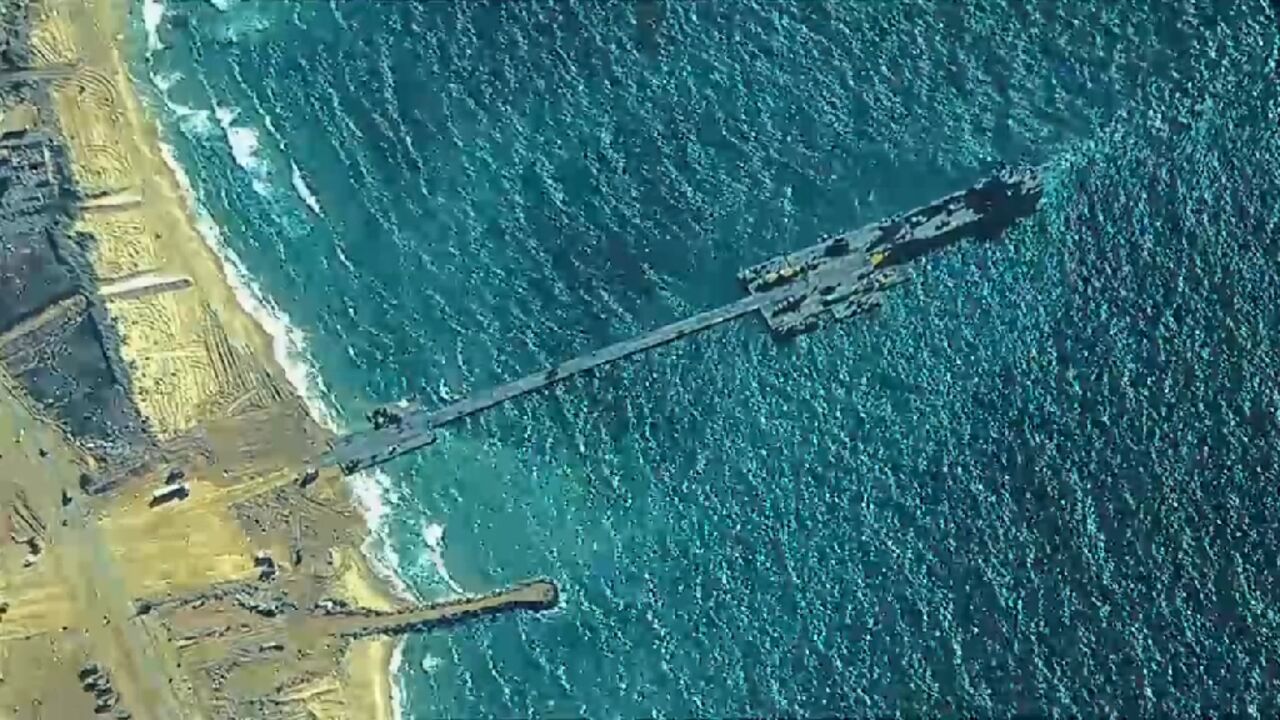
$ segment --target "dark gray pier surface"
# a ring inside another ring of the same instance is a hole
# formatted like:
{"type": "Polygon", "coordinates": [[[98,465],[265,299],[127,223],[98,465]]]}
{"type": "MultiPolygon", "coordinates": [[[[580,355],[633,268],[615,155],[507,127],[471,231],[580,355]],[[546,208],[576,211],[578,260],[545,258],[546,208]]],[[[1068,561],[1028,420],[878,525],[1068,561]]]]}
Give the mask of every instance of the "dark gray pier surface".
{"type": "Polygon", "coordinates": [[[930,204],[743,270],[739,276],[749,294],[742,299],[661,327],[646,334],[608,346],[433,411],[415,408],[379,411],[374,427],[338,437],[328,452],[317,459],[316,466],[338,466],[346,475],[369,468],[435,442],[436,428],[606,364],[658,347],[760,310],[773,333],[781,338],[807,332],[826,324],[874,309],[882,302],[883,291],[904,281],[906,263],[968,237],[994,238],[1016,220],[1036,210],[1044,186],[1039,168],[1004,170],[977,185],[930,204]]]}

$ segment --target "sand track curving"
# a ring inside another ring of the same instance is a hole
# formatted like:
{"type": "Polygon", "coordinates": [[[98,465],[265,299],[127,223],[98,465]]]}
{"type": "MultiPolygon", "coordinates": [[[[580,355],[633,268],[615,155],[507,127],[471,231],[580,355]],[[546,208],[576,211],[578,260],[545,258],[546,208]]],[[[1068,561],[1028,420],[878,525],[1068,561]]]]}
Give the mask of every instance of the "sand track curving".
{"type": "Polygon", "coordinates": [[[129,177],[130,171],[126,160],[117,149],[105,144],[85,145],[79,156],[87,160],[74,170],[76,183],[86,192],[100,192],[116,187],[129,177]]]}
{"type": "Polygon", "coordinates": [[[155,243],[146,233],[146,224],[138,213],[129,211],[98,215],[82,216],[76,229],[94,236],[90,258],[98,275],[105,278],[118,277],[156,268],[159,259],[155,243]]]}
{"type": "Polygon", "coordinates": [[[55,3],[41,3],[38,9],[36,21],[33,25],[30,38],[30,49],[33,60],[38,64],[47,64],[73,62],[77,59],[74,41],[65,8],[55,3]]]}
{"type": "Polygon", "coordinates": [[[123,115],[120,109],[119,90],[111,76],[99,69],[92,66],[81,66],[78,70],[75,81],[76,91],[82,101],[93,103],[98,109],[110,109],[123,115]]]}
{"type": "Polygon", "coordinates": [[[120,329],[122,340],[122,352],[130,371],[139,408],[153,422],[153,429],[162,439],[176,435],[198,422],[197,410],[220,391],[216,374],[204,345],[187,336],[182,330],[183,315],[180,298],[173,296],[153,296],[145,298],[108,302],[108,309],[120,329]]]}

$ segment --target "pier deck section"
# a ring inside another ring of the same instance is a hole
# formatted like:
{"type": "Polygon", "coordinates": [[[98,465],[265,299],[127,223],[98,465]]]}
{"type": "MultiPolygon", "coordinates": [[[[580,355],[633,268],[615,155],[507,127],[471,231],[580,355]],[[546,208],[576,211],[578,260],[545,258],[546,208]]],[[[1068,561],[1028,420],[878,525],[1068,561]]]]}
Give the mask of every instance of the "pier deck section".
{"type": "Polygon", "coordinates": [[[320,466],[337,465],[347,474],[372,467],[435,442],[435,428],[477,413],[507,401],[542,389],[590,370],[686,337],[749,314],[782,297],[782,292],[748,297],[727,305],[669,324],[642,336],[617,343],[475,395],[434,411],[413,410],[397,414],[400,420],[386,427],[348,434],[337,439],[332,449],[320,462],[320,466]]]}

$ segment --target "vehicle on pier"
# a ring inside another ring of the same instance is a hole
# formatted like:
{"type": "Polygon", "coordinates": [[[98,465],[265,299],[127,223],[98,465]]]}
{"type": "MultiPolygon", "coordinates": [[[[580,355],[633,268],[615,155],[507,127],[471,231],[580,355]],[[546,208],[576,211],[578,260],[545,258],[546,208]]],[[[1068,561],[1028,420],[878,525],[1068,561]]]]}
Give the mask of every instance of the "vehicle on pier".
{"type": "Polygon", "coordinates": [[[779,256],[740,271],[739,279],[750,294],[780,294],[779,299],[760,308],[771,330],[783,337],[809,332],[826,324],[873,310],[882,304],[882,292],[907,280],[905,263],[969,237],[994,238],[1015,220],[1033,211],[1042,195],[1043,183],[1039,169],[1005,169],[980,184],[926,205],[783,256],[779,256]],[[793,294],[785,293],[787,287],[796,288],[793,294]]]}

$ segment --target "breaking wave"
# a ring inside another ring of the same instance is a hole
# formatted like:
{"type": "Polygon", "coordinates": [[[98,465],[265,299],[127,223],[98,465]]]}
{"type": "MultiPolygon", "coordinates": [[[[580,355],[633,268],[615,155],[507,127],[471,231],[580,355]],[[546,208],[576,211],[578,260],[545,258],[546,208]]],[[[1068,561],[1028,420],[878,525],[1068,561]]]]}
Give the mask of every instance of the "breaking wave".
{"type": "Polygon", "coordinates": [[[316,215],[323,216],[324,214],[318,200],[311,189],[307,184],[297,164],[291,161],[291,180],[294,188],[300,198],[316,215]]]}
{"type": "Polygon", "coordinates": [[[142,11],[143,24],[147,42],[146,46],[148,57],[152,52],[162,49],[163,45],[159,37],[159,29],[166,12],[166,6],[159,0],[144,0],[142,11]]]}
{"type": "Polygon", "coordinates": [[[464,592],[462,588],[451,576],[446,566],[443,554],[444,548],[445,526],[439,523],[424,521],[422,525],[422,536],[427,548],[427,555],[439,576],[453,592],[460,594],[464,592]]]}

